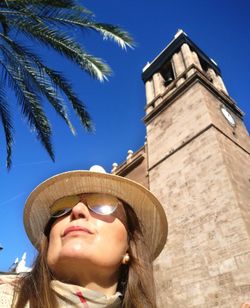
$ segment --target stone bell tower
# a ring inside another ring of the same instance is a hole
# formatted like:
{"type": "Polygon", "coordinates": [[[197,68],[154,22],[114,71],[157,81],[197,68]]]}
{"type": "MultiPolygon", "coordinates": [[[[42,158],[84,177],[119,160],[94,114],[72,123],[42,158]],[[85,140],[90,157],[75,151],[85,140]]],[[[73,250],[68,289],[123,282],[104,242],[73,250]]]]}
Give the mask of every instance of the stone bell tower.
{"type": "Polygon", "coordinates": [[[142,77],[146,87],[146,115],[144,119],[147,132],[147,141],[148,179],[149,187],[159,198],[165,206],[169,222],[169,237],[165,249],[156,261],[155,272],[159,297],[159,307],[240,307],[241,303],[250,299],[250,139],[242,120],[243,114],[229,95],[222,80],[220,70],[214,61],[205,55],[189,38],[183,31],[178,31],[173,41],[149,64],[144,68],[142,77]]]}
{"type": "Polygon", "coordinates": [[[144,68],[142,76],[146,89],[146,115],[144,119],[147,133],[147,143],[135,153],[129,152],[126,161],[119,166],[114,163],[112,172],[138,181],[155,193],[164,205],[168,217],[169,233],[167,244],[155,263],[155,273],[157,288],[158,308],[189,307],[210,308],[214,307],[239,308],[241,304],[250,300],[250,139],[243,122],[243,113],[229,95],[222,80],[220,69],[183,31],[178,31],[173,41],[150,63],[144,68]]]}

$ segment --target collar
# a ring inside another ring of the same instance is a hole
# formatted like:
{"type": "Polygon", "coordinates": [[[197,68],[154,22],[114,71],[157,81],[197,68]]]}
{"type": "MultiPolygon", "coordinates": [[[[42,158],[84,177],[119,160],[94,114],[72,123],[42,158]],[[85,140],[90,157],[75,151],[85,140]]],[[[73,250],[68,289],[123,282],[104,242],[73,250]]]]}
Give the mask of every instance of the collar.
{"type": "Polygon", "coordinates": [[[60,307],[68,307],[69,304],[75,307],[90,308],[117,308],[121,307],[121,293],[117,292],[111,296],[107,296],[99,292],[91,290],[75,285],[61,282],[57,280],[51,280],[51,287],[57,295],[60,303],[60,307]]]}

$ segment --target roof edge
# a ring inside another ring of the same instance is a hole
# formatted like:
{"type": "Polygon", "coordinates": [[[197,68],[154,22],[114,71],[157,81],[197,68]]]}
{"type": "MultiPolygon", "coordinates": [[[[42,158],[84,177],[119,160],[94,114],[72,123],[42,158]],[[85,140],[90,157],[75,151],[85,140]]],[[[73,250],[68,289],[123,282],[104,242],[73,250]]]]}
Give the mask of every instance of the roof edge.
{"type": "Polygon", "coordinates": [[[179,30],[175,36],[175,37],[166,47],[152,62],[147,64],[144,68],[143,72],[142,73],[142,80],[145,82],[152,77],[152,75],[160,69],[164,62],[169,61],[174,53],[185,43],[187,43],[191,48],[191,49],[196,51],[200,58],[201,58],[211,66],[217,74],[221,75],[221,72],[215,61],[208,57],[192,40],[188,37],[186,33],[181,30],[179,30]]]}

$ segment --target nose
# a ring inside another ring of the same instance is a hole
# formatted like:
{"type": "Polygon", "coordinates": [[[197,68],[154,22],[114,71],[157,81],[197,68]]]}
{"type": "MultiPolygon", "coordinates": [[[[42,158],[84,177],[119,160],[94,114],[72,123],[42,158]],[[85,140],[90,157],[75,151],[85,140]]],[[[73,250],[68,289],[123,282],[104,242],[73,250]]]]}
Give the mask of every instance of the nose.
{"type": "Polygon", "coordinates": [[[77,203],[72,209],[71,215],[71,219],[73,220],[81,218],[88,220],[90,215],[89,210],[86,204],[83,204],[85,203],[81,201],[77,203]]]}

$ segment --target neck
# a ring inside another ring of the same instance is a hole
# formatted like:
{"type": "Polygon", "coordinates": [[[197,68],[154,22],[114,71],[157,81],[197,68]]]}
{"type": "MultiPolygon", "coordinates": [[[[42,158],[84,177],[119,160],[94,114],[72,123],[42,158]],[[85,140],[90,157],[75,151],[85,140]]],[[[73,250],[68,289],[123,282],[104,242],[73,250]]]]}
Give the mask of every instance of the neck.
{"type": "Polygon", "coordinates": [[[119,272],[118,270],[112,271],[109,269],[99,269],[97,272],[96,268],[91,268],[91,266],[84,266],[80,269],[74,266],[69,266],[67,265],[60,268],[58,274],[54,273],[56,278],[60,281],[73,284],[84,287],[91,290],[96,291],[108,296],[114,295],[116,292],[118,282],[119,272]]]}

